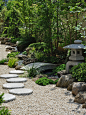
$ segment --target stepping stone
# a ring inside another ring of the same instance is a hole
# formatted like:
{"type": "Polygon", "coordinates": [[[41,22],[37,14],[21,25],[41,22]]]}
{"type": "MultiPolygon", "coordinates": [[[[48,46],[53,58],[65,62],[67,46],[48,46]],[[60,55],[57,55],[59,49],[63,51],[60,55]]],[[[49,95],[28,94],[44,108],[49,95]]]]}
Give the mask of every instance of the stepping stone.
{"type": "Polygon", "coordinates": [[[9,83],[17,83],[22,82],[26,82],[28,80],[25,78],[12,78],[5,80],[9,83]]]}
{"type": "Polygon", "coordinates": [[[5,78],[6,79],[11,78],[15,78],[19,76],[16,74],[2,74],[4,75],[0,75],[0,78],[5,78]]]}
{"type": "Polygon", "coordinates": [[[24,84],[20,83],[5,83],[7,84],[3,84],[3,88],[9,89],[22,88],[24,87],[24,84]]]}
{"type": "Polygon", "coordinates": [[[9,72],[11,74],[23,74],[25,72],[21,70],[14,70],[9,72]]]}
{"type": "Polygon", "coordinates": [[[46,63],[40,62],[37,62],[28,64],[27,65],[22,67],[23,68],[19,68],[22,70],[26,70],[26,71],[32,68],[32,67],[38,69],[40,72],[43,71],[55,68],[57,65],[58,64],[46,63]]]}
{"type": "Polygon", "coordinates": [[[15,95],[9,94],[4,94],[3,97],[4,102],[8,102],[16,99],[15,95]]]}
{"type": "Polygon", "coordinates": [[[15,89],[9,90],[9,94],[10,93],[18,95],[27,95],[33,93],[33,90],[25,88],[21,88],[19,89],[15,89]]]}

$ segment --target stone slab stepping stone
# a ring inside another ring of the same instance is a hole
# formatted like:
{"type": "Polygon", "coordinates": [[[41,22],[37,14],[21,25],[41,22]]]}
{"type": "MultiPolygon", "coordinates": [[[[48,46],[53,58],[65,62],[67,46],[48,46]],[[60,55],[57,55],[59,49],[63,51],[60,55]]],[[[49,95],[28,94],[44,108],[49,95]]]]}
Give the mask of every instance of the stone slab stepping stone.
{"type": "Polygon", "coordinates": [[[33,67],[34,68],[38,68],[39,71],[43,71],[55,68],[57,65],[58,64],[47,63],[39,62],[35,62],[37,63],[33,63],[27,64],[27,65],[22,67],[22,68],[19,69],[23,70],[27,70],[33,67]]]}
{"type": "Polygon", "coordinates": [[[0,75],[0,78],[5,78],[6,79],[11,78],[15,78],[19,76],[16,74],[2,74],[4,75],[0,75]]]}
{"type": "Polygon", "coordinates": [[[3,97],[4,102],[8,102],[16,99],[15,95],[9,94],[4,94],[3,97]]]}
{"type": "Polygon", "coordinates": [[[21,70],[14,70],[9,72],[11,74],[23,74],[25,72],[21,70]]]}
{"type": "Polygon", "coordinates": [[[33,90],[25,88],[21,88],[19,89],[13,89],[9,90],[9,93],[19,95],[27,95],[33,93],[33,90]]]}
{"type": "Polygon", "coordinates": [[[5,80],[9,83],[17,83],[22,82],[26,82],[28,80],[25,78],[12,78],[5,80]]]}
{"type": "Polygon", "coordinates": [[[19,88],[23,88],[24,86],[24,84],[20,83],[5,83],[7,84],[3,84],[3,88],[10,89],[19,88]]]}

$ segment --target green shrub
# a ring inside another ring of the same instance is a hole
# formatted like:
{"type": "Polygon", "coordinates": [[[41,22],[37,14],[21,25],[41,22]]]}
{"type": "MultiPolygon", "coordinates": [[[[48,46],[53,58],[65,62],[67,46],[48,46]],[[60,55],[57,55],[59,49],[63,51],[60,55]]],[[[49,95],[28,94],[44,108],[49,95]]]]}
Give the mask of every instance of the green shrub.
{"type": "Polygon", "coordinates": [[[13,57],[9,58],[8,64],[9,68],[10,66],[11,68],[16,66],[16,62],[19,60],[16,58],[11,58],[13,57]]]}
{"type": "Polygon", "coordinates": [[[56,84],[58,81],[58,79],[54,81],[51,79],[45,78],[47,77],[44,77],[40,78],[34,82],[40,85],[45,86],[49,84],[56,84]]]}
{"type": "Polygon", "coordinates": [[[3,63],[8,61],[8,59],[7,59],[2,59],[1,61],[0,59],[0,64],[5,64],[3,63]]]}
{"type": "Polygon", "coordinates": [[[20,53],[21,52],[11,52],[13,53],[9,53],[7,56],[7,58],[12,57],[14,57],[20,53]]]}
{"type": "Polygon", "coordinates": [[[66,64],[62,64],[59,66],[54,68],[52,72],[54,75],[57,75],[57,71],[58,72],[62,70],[65,70],[66,68],[66,64]]]}
{"type": "Polygon", "coordinates": [[[86,63],[81,63],[79,64],[74,66],[70,69],[70,73],[72,73],[72,77],[76,78],[77,81],[81,81],[82,83],[82,81],[86,82],[86,63]]]}
{"type": "Polygon", "coordinates": [[[39,73],[38,69],[37,69],[32,66],[33,67],[27,70],[28,74],[27,78],[28,77],[32,77],[31,78],[35,77],[38,73],[39,75],[39,73]]]}

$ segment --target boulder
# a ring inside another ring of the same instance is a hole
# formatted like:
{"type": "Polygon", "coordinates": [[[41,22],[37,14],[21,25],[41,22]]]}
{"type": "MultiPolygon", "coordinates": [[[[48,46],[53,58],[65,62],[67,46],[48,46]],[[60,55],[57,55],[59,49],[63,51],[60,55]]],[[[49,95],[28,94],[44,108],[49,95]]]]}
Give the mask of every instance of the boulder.
{"type": "Polygon", "coordinates": [[[27,47],[25,50],[28,54],[31,49],[32,51],[32,47],[27,47]]]}
{"type": "Polygon", "coordinates": [[[66,87],[67,88],[69,84],[71,84],[75,81],[74,77],[73,79],[71,74],[66,74],[68,75],[62,75],[56,85],[58,87],[66,87]]]}
{"type": "Polygon", "coordinates": [[[62,75],[66,75],[66,70],[62,70],[62,71],[57,72],[58,77],[61,77],[62,75]]]}
{"type": "Polygon", "coordinates": [[[29,58],[25,55],[17,55],[16,57],[21,60],[22,60],[29,58]]]}
{"type": "Polygon", "coordinates": [[[13,50],[15,50],[15,48],[10,46],[6,46],[6,51],[13,50]]]}
{"type": "Polygon", "coordinates": [[[1,40],[1,44],[5,44],[5,41],[3,40],[1,40]]]}
{"type": "Polygon", "coordinates": [[[34,82],[40,78],[45,77],[49,78],[48,77],[46,74],[39,74],[41,75],[36,75],[35,78],[32,79],[34,82]]]}
{"type": "Polygon", "coordinates": [[[5,39],[4,38],[4,37],[0,37],[0,41],[5,39]]]}
{"type": "Polygon", "coordinates": [[[76,102],[82,104],[86,102],[86,91],[84,92],[79,92],[75,97],[74,102],[76,102]]]}
{"type": "Polygon", "coordinates": [[[6,42],[5,45],[10,45],[10,42],[6,42]]]}
{"type": "Polygon", "coordinates": [[[86,101],[82,106],[82,108],[86,108],[86,101]]]}
{"type": "Polygon", "coordinates": [[[10,39],[8,38],[4,38],[4,41],[8,41],[10,39]]]}
{"type": "Polygon", "coordinates": [[[67,88],[67,90],[72,91],[72,87],[73,83],[71,84],[69,84],[67,88]]]}
{"type": "Polygon", "coordinates": [[[84,82],[74,82],[72,88],[72,93],[73,95],[77,95],[80,91],[86,91],[86,83],[84,82]]]}
{"type": "Polygon", "coordinates": [[[36,62],[38,60],[35,58],[23,58],[23,64],[25,65],[36,62]]]}

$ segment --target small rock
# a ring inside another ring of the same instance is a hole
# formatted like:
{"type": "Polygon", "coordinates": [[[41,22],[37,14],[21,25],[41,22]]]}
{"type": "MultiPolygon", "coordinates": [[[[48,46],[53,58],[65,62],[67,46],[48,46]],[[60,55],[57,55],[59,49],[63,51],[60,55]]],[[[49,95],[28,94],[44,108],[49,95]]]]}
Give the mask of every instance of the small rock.
{"type": "Polygon", "coordinates": [[[62,71],[57,72],[58,77],[61,77],[62,75],[66,75],[66,70],[62,70],[62,71]]]}
{"type": "Polygon", "coordinates": [[[4,65],[8,65],[8,62],[4,62],[4,65]]]}
{"type": "Polygon", "coordinates": [[[86,91],[86,83],[84,82],[74,82],[72,88],[72,93],[73,95],[77,95],[80,91],[86,91]]]}
{"type": "Polygon", "coordinates": [[[22,66],[21,65],[17,65],[15,68],[16,70],[20,70],[20,69],[22,66]]]}
{"type": "Polygon", "coordinates": [[[75,97],[74,102],[76,102],[82,104],[86,102],[86,91],[84,92],[79,92],[75,97]]]}

